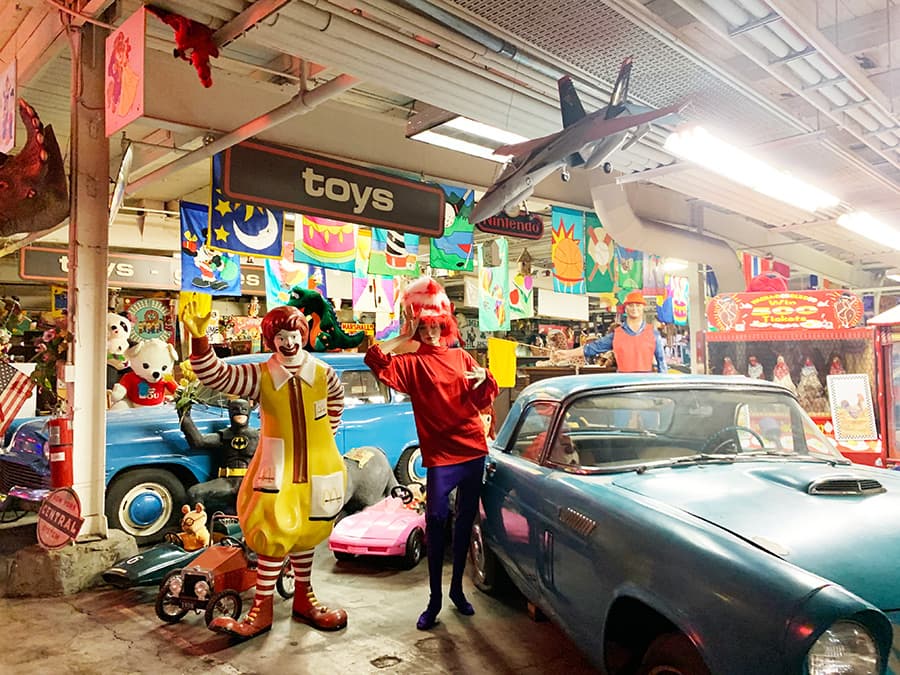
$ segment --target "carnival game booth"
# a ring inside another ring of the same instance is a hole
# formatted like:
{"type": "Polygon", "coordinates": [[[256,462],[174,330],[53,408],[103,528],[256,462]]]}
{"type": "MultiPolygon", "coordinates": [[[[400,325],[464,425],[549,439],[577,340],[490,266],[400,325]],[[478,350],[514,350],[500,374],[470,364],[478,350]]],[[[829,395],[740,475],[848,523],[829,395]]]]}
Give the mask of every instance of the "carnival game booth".
{"type": "MultiPolygon", "coordinates": [[[[753,292],[721,294],[711,299],[707,306],[708,331],[705,336],[707,373],[741,375],[777,382],[797,393],[801,405],[825,433],[836,440],[841,453],[856,463],[883,466],[885,458],[878,423],[885,418],[873,403],[878,400],[881,356],[876,348],[874,327],[862,327],[863,305],[858,296],[843,290],[753,292]]],[[[898,379],[900,375],[900,353],[898,349],[898,379]]]]}
{"type": "Polygon", "coordinates": [[[879,366],[880,382],[885,384],[879,388],[876,404],[879,416],[886,463],[890,466],[900,466],[900,400],[900,305],[869,319],[868,325],[874,327],[879,366]]]}

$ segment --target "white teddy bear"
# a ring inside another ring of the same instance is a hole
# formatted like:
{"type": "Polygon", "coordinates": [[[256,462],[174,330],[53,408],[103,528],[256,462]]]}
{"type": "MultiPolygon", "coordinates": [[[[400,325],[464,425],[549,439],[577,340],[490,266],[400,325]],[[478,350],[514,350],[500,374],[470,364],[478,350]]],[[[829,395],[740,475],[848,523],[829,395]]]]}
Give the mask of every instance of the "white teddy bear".
{"type": "Polygon", "coordinates": [[[123,375],[117,384],[113,386],[110,395],[110,409],[114,410],[149,405],[157,405],[163,403],[166,395],[174,393],[178,386],[171,377],[174,364],[177,359],[177,353],[173,345],[158,338],[143,340],[124,351],[132,371],[123,375]]]}
{"type": "Polygon", "coordinates": [[[129,346],[129,338],[132,328],[132,323],[124,316],[110,312],[107,316],[107,352],[106,387],[110,391],[127,369],[125,353],[129,346]]]}

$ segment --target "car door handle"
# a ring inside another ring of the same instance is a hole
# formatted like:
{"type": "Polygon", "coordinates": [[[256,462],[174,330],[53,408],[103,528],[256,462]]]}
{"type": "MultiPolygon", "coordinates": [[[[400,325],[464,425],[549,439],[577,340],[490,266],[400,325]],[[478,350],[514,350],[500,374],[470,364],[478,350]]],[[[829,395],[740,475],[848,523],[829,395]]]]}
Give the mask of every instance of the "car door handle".
{"type": "Polygon", "coordinates": [[[488,461],[485,466],[485,474],[488,476],[492,476],[496,473],[497,469],[496,463],[492,461],[488,461]]]}

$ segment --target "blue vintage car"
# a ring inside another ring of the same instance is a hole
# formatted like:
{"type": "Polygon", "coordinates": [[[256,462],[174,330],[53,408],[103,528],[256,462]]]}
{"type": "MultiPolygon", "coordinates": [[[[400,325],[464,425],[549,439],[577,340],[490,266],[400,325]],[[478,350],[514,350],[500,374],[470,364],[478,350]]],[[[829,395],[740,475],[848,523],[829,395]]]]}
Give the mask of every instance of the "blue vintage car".
{"type": "Polygon", "coordinates": [[[516,401],[488,455],[480,521],[474,529],[471,550],[476,586],[493,591],[506,573],[527,599],[561,626],[600,669],[613,675],[658,673],[692,675],[857,675],[896,672],[900,633],[900,474],[851,464],[838,453],[785,388],[748,378],[621,374],[550,378],[527,387],[516,401]]]}
{"type": "MultiPolygon", "coordinates": [[[[180,428],[174,404],[107,412],[106,493],[106,515],[110,527],[119,528],[134,536],[140,544],[159,540],[168,526],[177,524],[189,485],[209,479],[218,468],[215,458],[206,451],[189,448],[180,428]]],[[[326,354],[315,355],[334,367],[344,384],[345,409],[336,440],[342,453],[359,446],[374,446],[383,450],[403,483],[424,479],[425,471],[422,466],[411,405],[406,397],[380,383],[364,363],[362,354],[326,354]]],[[[8,434],[0,458],[0,493],[18,495],[49,488],[49,467],[46,416],[15,423],[8,434]]],[[[201,386],[191,414],[201,433],[212,432],[228,425],[225,397],[201,386]]],[[[269,358],[268,353],[226,358],[228,363],[259,362],[269,358]]],[[[250,424],[259,427],[258,411],[254,411],[250,424]]]]}

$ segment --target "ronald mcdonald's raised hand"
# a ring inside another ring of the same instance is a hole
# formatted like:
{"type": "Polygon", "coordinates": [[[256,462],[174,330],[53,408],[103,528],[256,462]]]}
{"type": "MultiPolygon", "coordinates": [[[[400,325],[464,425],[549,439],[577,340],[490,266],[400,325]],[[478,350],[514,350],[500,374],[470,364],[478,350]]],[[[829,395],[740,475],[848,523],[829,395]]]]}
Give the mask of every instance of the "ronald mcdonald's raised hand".
{"type": "Polygon", "coordinates": [[[212,295],[196,292],[181,292],[179,299],[179,318],[192,336],[196,338],[206,337],[211,315],[212,295]]]}

